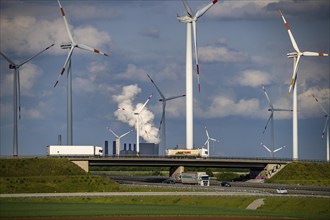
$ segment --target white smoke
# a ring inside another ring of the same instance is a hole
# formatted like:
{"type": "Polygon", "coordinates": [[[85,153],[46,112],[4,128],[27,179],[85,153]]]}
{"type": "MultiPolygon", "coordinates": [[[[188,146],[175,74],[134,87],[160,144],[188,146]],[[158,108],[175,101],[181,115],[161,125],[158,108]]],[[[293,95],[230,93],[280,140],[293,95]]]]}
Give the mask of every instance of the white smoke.
{"type": "MultiPolygon", "coordinates": [[[[137,116],[133,113],[140,111],[144,103],[139,103],[134,106],[133,102],[138,94],[142,91],[135,83],[134,85],[130,85],[123,87],[120,95],[113,95],[112,97],[114,101],[118,103],[118,109],[114,113],[118,120],[126,123],[130,126],[136,128],[136,118],[137,116]]],[[[139,116],[139,129],[140,135],[146,142],[158,144],[160,142],[158,133],[159,129],[155,127],[153,123],[154,114],[150,111],[148,109],[146,105],[142,111],[139,116]]]]}

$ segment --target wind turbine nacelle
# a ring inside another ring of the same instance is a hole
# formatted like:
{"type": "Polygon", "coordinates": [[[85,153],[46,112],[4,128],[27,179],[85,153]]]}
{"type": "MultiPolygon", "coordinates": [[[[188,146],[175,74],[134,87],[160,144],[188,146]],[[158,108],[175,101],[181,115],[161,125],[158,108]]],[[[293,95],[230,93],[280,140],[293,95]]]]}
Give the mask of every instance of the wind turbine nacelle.
{"type": "Polygon", "coordinates": [[[293,58],[298,57],[298,53],[296,52],[290,52],[292,53],[287,53],[287,57],[289,58],[293,58]]]}
{"type": "Polygon", "coordinates": [[[13,64],[9,64],[9,69],[16,69],[16,66],[13,64]]]}
{"type": "Polygon", "coordinates": [[[188,16],[183,16],[181,17],[177,17],[177,20],[180,22],[186,23],[190,23],[193,22],[193,18],[192,18],[188,16]]]}
{"type": "Polygon", "coordinates": [[[69,43],[63,43],[59,46],[63,49],[70,49],[72,46],[71,42],[67,42],[69,43]]]}

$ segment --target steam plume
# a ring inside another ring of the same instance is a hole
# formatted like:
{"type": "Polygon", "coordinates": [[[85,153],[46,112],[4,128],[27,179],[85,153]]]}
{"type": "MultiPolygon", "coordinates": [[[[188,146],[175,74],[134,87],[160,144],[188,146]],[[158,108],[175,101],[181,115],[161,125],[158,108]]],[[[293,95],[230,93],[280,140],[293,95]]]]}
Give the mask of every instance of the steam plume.
{"type": "MultiPolygon", "coordinates": [[[[135,83],[134,85],[130,85],[123,87],[120,95],[113,95],[112,97],[114,101],[118,103],[118,109],[114,113],[114,114],[118,120],[128,124],[130,126],[136,128],[136,115],[133,114],[141,110],[143,103],[139,103],[134,106],[133,102],[138,94],[142,91],[135,83]]],[[[158,128],[155,127],[153,123],[154,115],[151,111],[148,110],[147,105],[142,111],[139,116],[139,124],[140,130],[139,134],[146,142],[150,143],[154,143],[158,144],[159,142],[158,128]]]]}

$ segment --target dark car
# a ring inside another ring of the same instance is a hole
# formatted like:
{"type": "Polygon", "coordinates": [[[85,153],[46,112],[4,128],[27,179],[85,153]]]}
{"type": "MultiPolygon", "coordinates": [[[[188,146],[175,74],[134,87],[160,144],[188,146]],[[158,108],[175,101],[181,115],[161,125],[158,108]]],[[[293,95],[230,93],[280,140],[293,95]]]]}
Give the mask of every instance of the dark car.
{"type": "Polygon", "coordinates": [[[170,178],[165,180],[164,179],[163,183],[171,184],[175,184],[175,180],[170,178]]]}
{"type": "Polygon", "coordinates": [[[221,182],[221,186],[226,187],[231,187],[231,184],[227,182],[221,182]]]}

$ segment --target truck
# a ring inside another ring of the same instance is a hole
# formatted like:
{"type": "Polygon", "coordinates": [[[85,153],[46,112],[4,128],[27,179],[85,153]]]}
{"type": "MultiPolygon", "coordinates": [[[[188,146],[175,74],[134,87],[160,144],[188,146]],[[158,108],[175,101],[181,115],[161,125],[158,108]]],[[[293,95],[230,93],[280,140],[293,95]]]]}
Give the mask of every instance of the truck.
{"type": "Polygon", "coordinates": [[[56,145],[50,145],[48,146],[47,147],[47,156],[52,157],[98,157],[103,156],[103,148],[99,146],[91,146],[83,145],[85,146],[80,146],[74,145],[76,146],[56,145]]]}
{"type": "Polygon", "coordinates": [[[180,177],[182,184],[191,184],[203,186],[208,186],[210,185],[209,176],[204,172],[183,172],[180,177]]]}
{"type": "Polygon", "coordinates": [[[207,149],[201,148],[197,149],[167,149],[166,152],[166,157],[179,157],[196,158],[205,158],[209,157],[209,155],[207,149]]]}

